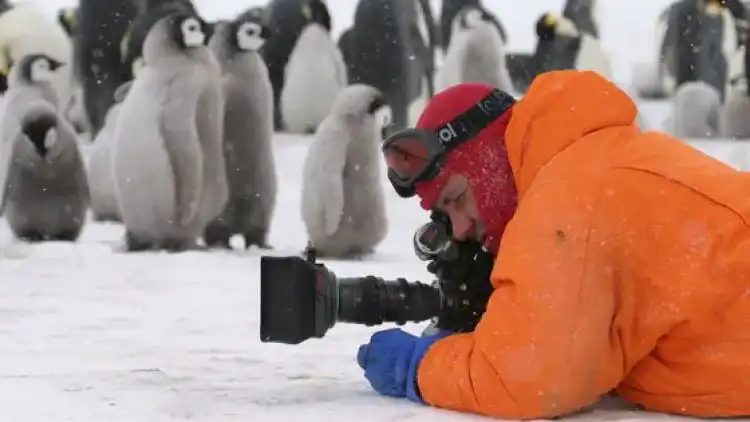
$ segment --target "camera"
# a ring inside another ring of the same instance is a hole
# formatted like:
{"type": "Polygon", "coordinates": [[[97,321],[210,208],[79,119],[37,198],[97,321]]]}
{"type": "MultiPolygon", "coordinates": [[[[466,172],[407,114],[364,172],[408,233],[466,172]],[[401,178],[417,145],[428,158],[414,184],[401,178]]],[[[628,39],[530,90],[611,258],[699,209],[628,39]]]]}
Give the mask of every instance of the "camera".
{"type": "Polygon", "coordinates": [[[453,239],[449,219],[443,214],[433,212],[430,222],[420,227],[415,233],[413,239],[415,253],[420,260],[429,262],[428,269],[438,277],[433,283],[409,282],[402,278],[388,280],[370,275],[362,277],[340,278],[322,264],[317,262],[314,247],[308,246],[304,257],[294,256],[281,257],[261,256],[260,341],[265,342],[298,344],[311,338],[321,338],[338,322],[373,326],[388,322],[402,325],[408,322],[419,322],[431,320],[436,328],[459,332],[472,332],[483,314],[493,289],[488,279],[495,259],[476,241],[457,241],[453,239]]]}

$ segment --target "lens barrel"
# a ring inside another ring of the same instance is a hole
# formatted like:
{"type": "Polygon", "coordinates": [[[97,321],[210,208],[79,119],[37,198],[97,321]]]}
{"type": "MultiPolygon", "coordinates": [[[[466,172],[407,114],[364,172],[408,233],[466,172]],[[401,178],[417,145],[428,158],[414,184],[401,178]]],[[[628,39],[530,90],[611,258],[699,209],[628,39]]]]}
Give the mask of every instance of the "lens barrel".
{"type": "Polygon", "coordinates": [[[441,307],[441,293],[437,288],[423,283],[409,283],[405,279],[387,280],[372,276],[358,278],[342,278],[338,280],[337,299],[337,321],[359,324],[370,326],[379,325],[385,322],[393,322],[400,325],[409,322],[419,322],[427,320],[439,314],[441,307]]]}

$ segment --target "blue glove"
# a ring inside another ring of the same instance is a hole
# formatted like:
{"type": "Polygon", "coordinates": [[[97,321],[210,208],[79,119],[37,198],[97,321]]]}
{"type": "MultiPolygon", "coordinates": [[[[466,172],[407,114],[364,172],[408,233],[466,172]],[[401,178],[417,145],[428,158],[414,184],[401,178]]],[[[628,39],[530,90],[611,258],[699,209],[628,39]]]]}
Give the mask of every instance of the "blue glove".
{"type": "Polygon", "coordinates": [[[400,329],[390,329],[375,333],[367,345],[361,345],[358,351],[357,358],[358,364],[365,372],[365,377],[376,391],[383,395],[400,398],[405,397],[413,402],[424,403],[418,388],[417,379],[417,372],[419,364],[430,346],[436,341],[454,333],[447,331],[441,331],[433,335],[422,337],[417,337],[400,329]]]}

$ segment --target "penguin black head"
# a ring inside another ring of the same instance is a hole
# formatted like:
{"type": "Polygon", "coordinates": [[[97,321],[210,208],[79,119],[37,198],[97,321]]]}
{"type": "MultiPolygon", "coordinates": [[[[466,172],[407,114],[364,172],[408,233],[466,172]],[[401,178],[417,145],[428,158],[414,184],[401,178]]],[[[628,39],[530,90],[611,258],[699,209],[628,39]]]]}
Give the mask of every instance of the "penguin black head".
{"type": "Polygon", "coordinates": [[[54,137],[48,137],[48,132],[57,126],[57,119],[55,115],[51,114],[44,114],[25,121],[22,126],[22,133],[25,135],[36,151],[42,158],[46,158],[54,143],[54,137]]]}
{"type": "Polygon", "coordinates": [[[243,52],[248,51],[258,51],[273,34],[269,27],[261,23],[260,20],[246,19],[238,19],[230,24],[230,29],[227,34],[229,38],[229,42],[235,50],[243,52]]]}
{"type": "Polygon", "coordinates": [[[302,6],[302,13],[308,24],[315,23],[319,24],[325,28],[326,30],[330,32],[332,28],[332,19],[326,3],[321,0],[309,0],[306,4],[302,6]]]}
{"type": "Polygon", "coordinates": [[[710,15],[720,15],[727,6],[727,0],[705,0],[703,4],[705,12],[710,15]]]}
{"type": "Polygon", "coordinates": [[[169,21],[171,37],[173,41],[177,44],[180,49],[192,49],[204,46],[207,41],[207,30],[208,24],[195,14],[182,11],[169,15],[169,21]]]}
{"type": "Polygon", "coordinates": [[[557,36],[574,38],[580,36],[578,29],[572,21],[562,16],[558,16],[548,11],[539,18],[536,24],[536,32],[540,41],[549,41],[554,40],[557,36]]]}
{"type": "Polygon", "coordinates": [[[368,105],[367,113],[373,116],[376,120],[376,124],[380,129],[381,138],[385,139],[388,135],[390,126],[392,122],[392,111],[386,99],[382,94],[377,93],[368,105]]]}
{"type": "Polygon", "coordinates": [[[557,24],[557,20],[553,13],[547,12],[541,16],[538,20],[536,24],[536,33],[539,39],[543,41],[549,41],[555,39],[555,27],[557,24]]]}
{"type": "Polygon", "coordinates": [[[31,54],[22,57],[18,64],[22,78],[30,83],[37,83],[50,82],[54,76],[54,72],[64,64],[44,54],[31,54]]]}

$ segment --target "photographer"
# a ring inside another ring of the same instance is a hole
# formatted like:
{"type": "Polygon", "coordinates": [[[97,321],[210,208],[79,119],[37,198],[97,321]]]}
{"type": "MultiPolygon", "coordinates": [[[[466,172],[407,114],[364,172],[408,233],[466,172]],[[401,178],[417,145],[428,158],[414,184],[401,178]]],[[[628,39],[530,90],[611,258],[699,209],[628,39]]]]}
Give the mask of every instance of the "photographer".
{"type": "Polygon", "coordinates": [[[506,418],[530,419],[563,416],[592,404],[610,391],[649,410],[701,417],[750,416],[750,177],[663,133],[642,132],[635,124],[637,110],[632,100],[613,84],[593,72],[565,70],[538,75],[524,98],[516,102],[504,93],[480,84],[461,84],[435,95],[413,129],[395,133],[382,145],[391,181],[402,196],[418,195],[425,210],[439,210],[449,215],[455,239],[476,238],[497,256],[490,280],[494,289],[482,319],[471,334],[443,332],[419,338],[398,329],[377,332],[359,351],[357,359],[372,387],[380,393],[445,408],[506,418]]]}

